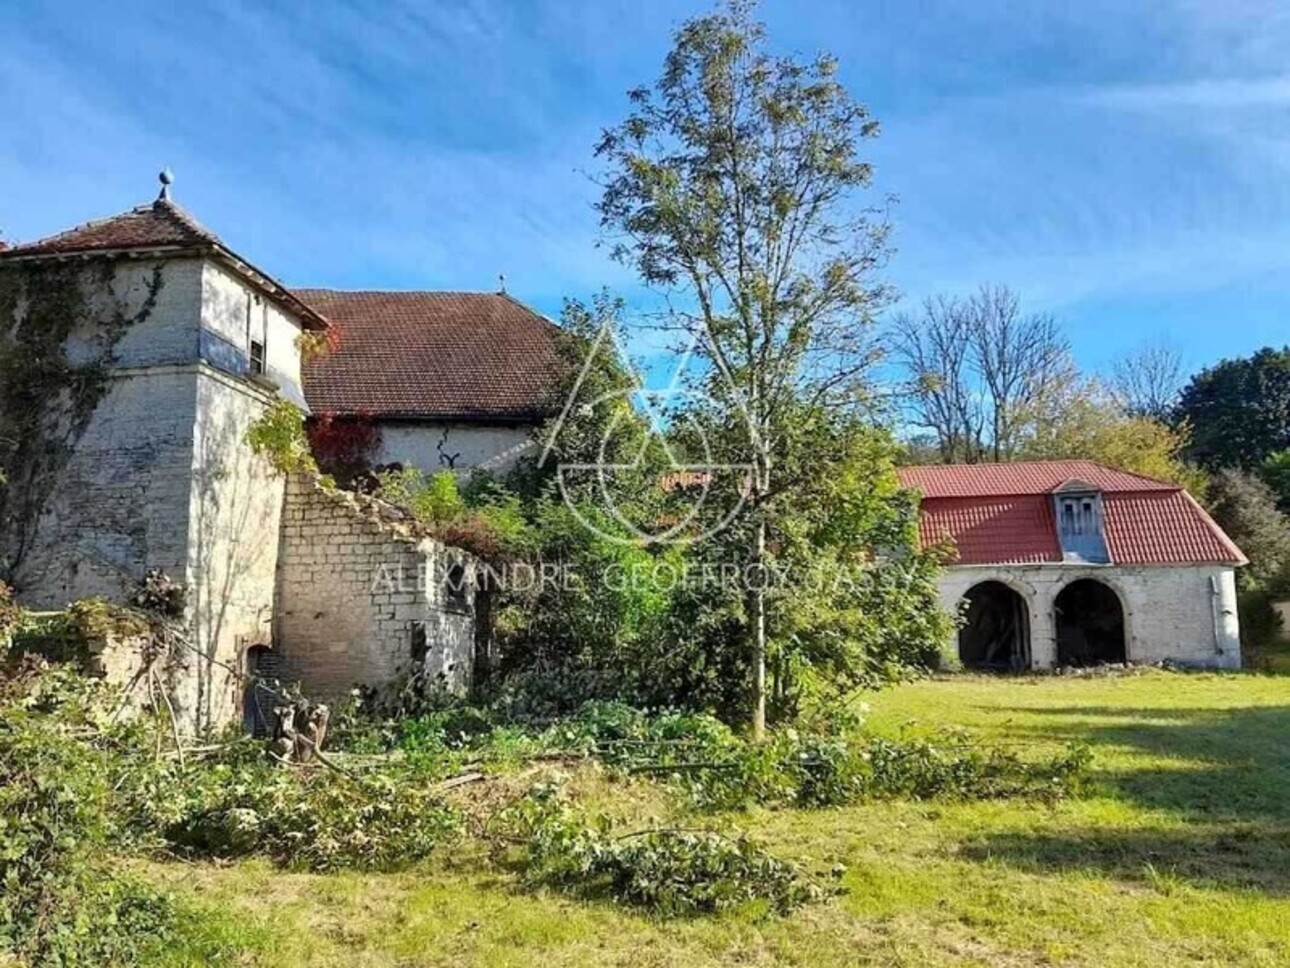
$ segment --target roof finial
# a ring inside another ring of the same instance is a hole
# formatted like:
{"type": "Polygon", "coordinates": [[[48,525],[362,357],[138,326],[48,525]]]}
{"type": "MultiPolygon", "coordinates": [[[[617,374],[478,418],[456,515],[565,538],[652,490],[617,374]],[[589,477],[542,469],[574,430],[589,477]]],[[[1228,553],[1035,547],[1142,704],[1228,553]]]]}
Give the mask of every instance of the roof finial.
{"type": "Polygon", "coordinates": [[[506,294],[507,291],[506,286],[506,278],[504,273],[499,273],[500,294],[506,294]]]}
{"type": "Polygon", "coordinates": [[[170,187],[174,181],[174,174],[168,166],[159,173],[159,180],[162,186],[158,197],[158,201],[170,201],[170,187]]]}

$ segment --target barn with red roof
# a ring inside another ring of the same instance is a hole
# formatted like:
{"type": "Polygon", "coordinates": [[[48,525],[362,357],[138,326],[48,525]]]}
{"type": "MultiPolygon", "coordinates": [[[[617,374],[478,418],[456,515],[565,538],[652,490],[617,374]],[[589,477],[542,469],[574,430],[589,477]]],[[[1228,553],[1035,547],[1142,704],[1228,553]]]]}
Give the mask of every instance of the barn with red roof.
{"type": "Polygon", "coordinates": [[[1197,666],[1239,667],[1240,653],[1234,570],[1247,562],[1241,551],[1183,487],[1083,459],[995,464],[912,466],[900,470],[902,483],[921,494],[920,541],[925,548],[943,547],[946,565],[940,588],[944,605],[962,614],[956,656],[967,667],[1014,670],[1126,662],[1170,662],[1197,666]]]}

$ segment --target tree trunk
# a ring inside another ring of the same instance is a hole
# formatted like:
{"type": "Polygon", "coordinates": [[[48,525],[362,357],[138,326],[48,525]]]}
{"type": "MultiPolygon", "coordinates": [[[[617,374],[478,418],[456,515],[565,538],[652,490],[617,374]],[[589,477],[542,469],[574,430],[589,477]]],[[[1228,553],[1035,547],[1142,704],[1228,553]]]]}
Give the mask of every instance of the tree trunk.
{"type": "Polygon", "coordinates": [[[753,572],[756,576],[756,584],[751,590],[751,602],[750,625],[754,677],[753,692],[752,736],[755,742],[763,742],[766,735],[767,690],[766,685],[766,599],[765,550],[766,542],[765,523],[759,511],[756,532],[753,572]]]}

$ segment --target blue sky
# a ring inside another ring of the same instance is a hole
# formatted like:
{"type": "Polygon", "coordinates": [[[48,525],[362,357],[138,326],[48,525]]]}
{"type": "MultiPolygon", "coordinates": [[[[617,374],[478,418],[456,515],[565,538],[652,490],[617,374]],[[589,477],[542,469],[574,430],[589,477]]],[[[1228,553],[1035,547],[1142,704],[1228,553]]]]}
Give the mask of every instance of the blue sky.
{"type": "MultiPolygon", "coordinates": [[[[596,247],[592,146],[601,127],[623,117],[626,89],[656,77],[675,25],[707,5],[687,2],[443,2],[202,4],[17,2],[0,5],[0,229],[9,240],[40,236],[151,199],[163,164],[176,171],[175,197],[236,249],[291,284],[362,288],[494,289],[503,271],[512,294],[554,315],[563,296],[587,296],[603,284],[638,297],[632,278],[596,247]]],[[[1082,363],[1096,370],[1146,340],[1169,335],[1192,367],[1290,340],[1290,6],[1276,0],[903,0],[766,0],[762,11],[776,48],[807,54],[826,48],[840,57],[843,80],[883,124],[883,136],[872,145],[876,196],[895,193],[896,252],[886,276],[911,300],[933,291],[967,291],[982,282],[1009,284],[1032,309],[1052,311],[1066,323],[1082,363]]]]}

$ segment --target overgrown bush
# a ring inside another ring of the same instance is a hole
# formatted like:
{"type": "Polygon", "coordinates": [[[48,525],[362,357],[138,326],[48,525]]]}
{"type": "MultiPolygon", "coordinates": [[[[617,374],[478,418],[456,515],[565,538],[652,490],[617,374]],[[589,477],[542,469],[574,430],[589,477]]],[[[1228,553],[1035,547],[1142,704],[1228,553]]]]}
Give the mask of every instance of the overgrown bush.
{"type": "Polygon", "coordinates": [[[153,813],[169,844],[198,856],[265,855],[286,866],[322,871],[345,868],[390,869],[423,860],[459,829],[459,819],[430,788],[429,784],[406,773],[373,773],[356,779],[318,770],[303,774],[259,763],[190,770],[174,777],[183,794],[153,813]]]}
{"type": "Polygon", "coordinates": [[[12,591],[4,582],[0,582],[0,649],[6,648],[13,630],[17,628],[23,617],[23,611],[14,599],[12,591]]]}
{"type": "Polygon", "coordinates": [[[149,634],[150,627],[147,615],[133,608],[112,603],[99,597],[75,602],[64,610],[24,621],[13,633],[12,648],[16,654],[33,654],[55,663],[73,663],[83,668],[94,647],[112,637],[129,637],[149,634]]]}
{"type": "Polygon", "coordinates": [[[245,435],[245,442],[255,454],[264,457],[280,474],[318,472],[318,466],[311,453],[304,414],[301,409],[284,398],[276,398],[264,412],[248,429],[245,435]]]}
{"type": "Polygon", "coordinates": [[[0,953],[6,949],[34,965],[80,965],[135,964],[143,953],[164,946],[178,928],[177,908],[164,894],[117,872],[107,851],[122,831],[115,783],[119,748],[132,742],[129,731],[104,732],[101,714],[102,686],[66,670],[47,670],[42,663],[29,660],[0,683],[0,953]]]}
{"type": "Polygon", "coordinates": [[[693,806],[703,810],[735,810],[753,806],[816,808],[887,799],[1060,799],[1078,793],[1089,768],[1088,748],[1073,744],[1057,755],[1028,759],[949,730],[923,738],[890,739],[866,734],[848,717],[837,728],[812,732],[779,730],[765,743],[749,743],[713,715],[664,710],[648,713],[617,702],[590,702],[572,716],[541,728],[500,721],[487,710],[463,707],[389,725],[388,747],[399,749],[410,763],[425,762],[437,766],[520,761],[538,756],[595,757],[617,772],[654,777],[682,791],[693,806]]]}
{"type": "Polygon", "coordinates": [[[526,884],[558,887],[585,896],[604,896],[666,916],[713,913],[758,901],[780,915],[826,895],[826,891],[801,873],[798,867],[772,855],[745,837],[732,838],[713,831],[654,829],[615,834],[611,823],[602,817],[589,820],[561,800],[557,784],[541,784],[499,817],[494,833],[523,844],[522,873],[526,884]]]}

